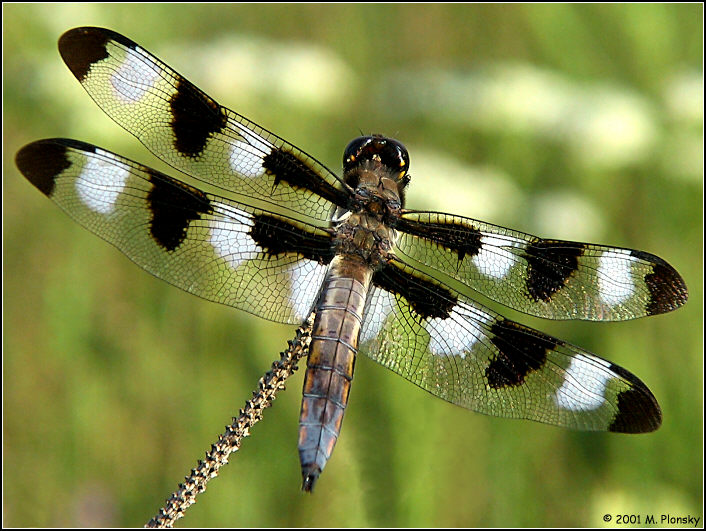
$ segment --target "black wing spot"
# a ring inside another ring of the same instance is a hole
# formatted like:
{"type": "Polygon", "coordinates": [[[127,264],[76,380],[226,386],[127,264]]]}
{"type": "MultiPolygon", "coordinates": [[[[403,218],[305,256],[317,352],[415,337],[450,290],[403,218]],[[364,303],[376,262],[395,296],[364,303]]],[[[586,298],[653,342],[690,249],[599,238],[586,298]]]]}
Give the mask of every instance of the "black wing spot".
{"type": "Polygon", "coordinates": [[[439,245],[456,253],[460,262],[467,256],[470,257],[476,256],[479,252],[482,246],[481,240],[482,236],[481,231],[469,225],[457,223],[427,222],[414,221],[401,218],[396,226],[397,229],[408,234],[420,237],[425,238],[439,245]]]}
{"type": "Polygon", "coordinates": [[[254,218],[250,235],[254,242],[268,254],[272,256],[288,253],[296,253],[308,259],[317,261],[322,264],[329,264],[334,256],[332,236],[324,234],[314,234],[297,227],[286,220],[265,214],[257,214],[254,218]]]}
{"type": "Polygon", "coordinates": [[[644,276],[644,281],[651,296],[646,304],[646,315],[652,315],[669,312],[685,304],[688,298],[688,291],[684,281],[675,269],[662,259],[649,253],[633,250],[631,256],[643,261],[652,263],[652,272],[644,276]]]}
{"type": "Polygon", "coordinates": [[[168,251],[174,251],[185,241],[190,222],[200,219],[202,214],[212,213],[210,202],[206,195],[199,190],[149,168],[143,167],[151,175],[149,179],[153,186],[147,197],[148,206],[152,214],[150,230],[152,236],[159,246],[168,251]]]}
{"type": "Polygon", "coordinates": [[[617,403],[618,410],[608,430],[612,432],[627,433],[642,433],[654,431],[662,424],[662,413],[657,401],[647,387],[638,378],[621,367],[613,364],[609,369],[631,383],[631,388],[618,394],[617,403]]]}
{"type": "Polygon", "coordinates": [[[61,56],[67,66],[79,81],[83,82],[91,69],[92,65],[109,57],[106,45],[110,40],[115,40],[130,48],[136,47],[135,43],[116,33],[101,28],[87,27],[82,27],[67,31],[60,37],[58,45],[61,56]]]}
{"type": "Polygon", "coordinates": [[[263,159],[262,165],[268,175],[273,176],[275,187],[283,182],[294,188],[307,190],[339,206],[349,208],[348,194],[327,182],[314,170],[310,166],[307,160],[294,153],[278,148],[273,148],[263,159]]]}
{"type": "Polygon", "coordinates": [[[394,294],[403,296],[407,301],[412,309],[423,319],[439,318],[444,319],[448,318],[457,303],[457,298],[451,291],[431,281],[404,271],[388,262],[379,270],[374,273],[372,279],[373,284],[394,294]]]}
{"type": "Polygon", "coordinates": [[[227,125],[227,116],[225,110],[215,101],[187,80],[180,77],[177,81],[177,90],[170,100],[170,106],[172,114],[171,128],[174,134],[174,146],[181,155],[196,158],[202,154],[211,135],[220,131],[227,125]]]}
{"type": "Polygon", "coordinates": [[[571,276],[578,268],[578,260],[582,255],[585,249],[584,245],[580,243],[552,240],[543,240],[537,239],[528,246],[524,253],[528,266],[526,284],[529,295],[536,302],[542,301],[549,302],[552,296],[563,287],[571,276]]]}
{"type": "Polygon", "coordinates": [[[553,350],[561,343],[556,339],[512,321],[502,319],[491,326],[492,336],[490,340],[499,352],[491,360],[485,371],[485,375],[489,386],[494,389],[521,385],[529,374],[542,368],[547,361],[547,352],[553,350]]]}
{"type": "Polygon", "coordinates": [[[54,190],[56,178],[73,164],[67,157],[68,146],[51,140],[42,140],[27,145],[20,149],[16,155],[15,161],[18,168],[25,177],[38,189],[47,196],[51,196],[54,190]]]}

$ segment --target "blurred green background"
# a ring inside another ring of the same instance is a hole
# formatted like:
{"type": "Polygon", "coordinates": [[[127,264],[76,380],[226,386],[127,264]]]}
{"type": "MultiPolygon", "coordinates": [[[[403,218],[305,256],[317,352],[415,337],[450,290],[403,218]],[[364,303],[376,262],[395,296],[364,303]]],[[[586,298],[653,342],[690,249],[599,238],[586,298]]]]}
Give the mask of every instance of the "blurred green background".
{"type": "Polygon", "coordinates": [[[55,136],[80,138],[164,170],[134,138],[101,113],[65,67],[55,47],[61,32],[79,25],[100,25],[121,32],[157,55],[220,102],[295,143],[332,168],[339,168],[343,147],[360,132],[381,132],[400,139],[410,149],[412,182],[408,206],[451,211],[546,236],[638,248],[663,256],[683,274],[691,293],[688,305],[675,313],[626,323],[555,323],[506,312],[511,317],[582,346],[631,370],[647,383],[662,404],[665,424],[654,434],[635,436],[578,433],[526,422],[484,417],[444,403],[365,358],[359,359],[342,436],[313,496],[302,495],[296,441],[301,388],[301,370],[179,526],[388,526],[602,526],[606,514],[701,515],[703,495],[703,94],[701,5],[107,5],[4,5],[3,321],[4,526],[140,526],[152,517],[245,401],[294,330],[187,295],[143,273],[114,249],[72,222],[22,178],[14,165],[14,153],[28,141],[55,136]]]}

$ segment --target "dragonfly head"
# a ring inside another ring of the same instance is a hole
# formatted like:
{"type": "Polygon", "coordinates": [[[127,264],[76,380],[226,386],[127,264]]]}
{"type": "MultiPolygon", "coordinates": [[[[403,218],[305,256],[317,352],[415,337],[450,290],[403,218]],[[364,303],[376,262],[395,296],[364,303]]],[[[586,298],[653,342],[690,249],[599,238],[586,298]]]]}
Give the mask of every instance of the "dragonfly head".
{"type": "Polygon", "coordinates": [[[343,161],[344,172],[346,173],[362,165],[368,165],[372,162],[380,165],[398,181],[406,180],[409,166],[409,156],[407,150],[402,143],[394,139],[384,137],[379,135],[357,137],[349,143],[344,152],[343,161]]]}
{"type": "Polygon", "coordinates": [[[343,161],[344,176],[345,182],[355,190],[364,189],[370,190],[374,187],[378,187],[383,193],[384,198],[389,200],[389,191],[393,191],[400,203],[404,201],[404,191],[410,180],[408,173],[409,165],[409,156],[406,148],[397,140],[375,134],[368,136],[363,136],[356,138],[349,143],[344,152],[343,161]],[[375,183],[374,177],[378,177],[375,183]]]}

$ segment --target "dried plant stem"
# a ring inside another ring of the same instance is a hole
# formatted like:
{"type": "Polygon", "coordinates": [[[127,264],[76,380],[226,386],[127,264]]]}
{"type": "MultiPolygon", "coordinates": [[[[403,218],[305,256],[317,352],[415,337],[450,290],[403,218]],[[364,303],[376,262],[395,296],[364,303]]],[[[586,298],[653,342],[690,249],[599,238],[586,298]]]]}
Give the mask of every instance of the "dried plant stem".
{"type": "Polygon", "coordinates": [[[285,388],[285,381],[296,370],[298,362],[308,351],[313,318],[313,313],[309,318],[297,331],[294,340],[289,341],[288,349],[281,353],[279,360],[273,363],[272,369],[259,380],[257,390],[253,392],[253,398],[247,401],[245,407],[241,409],[239,415],[213,445],[203,461],[199,461],[198,465],[166,502],[157,515],[148,522],[145,527],[172,527],[175,521],[183,516],[186,509],[196,501],[196,496],[205,491],[208,481],[217,476],[220,468],[228,462],[229,455],[239,449],[242,439],[249,435],[251,427],[261,419],[265,408],[270,406],[278,390],[285,388]]]}

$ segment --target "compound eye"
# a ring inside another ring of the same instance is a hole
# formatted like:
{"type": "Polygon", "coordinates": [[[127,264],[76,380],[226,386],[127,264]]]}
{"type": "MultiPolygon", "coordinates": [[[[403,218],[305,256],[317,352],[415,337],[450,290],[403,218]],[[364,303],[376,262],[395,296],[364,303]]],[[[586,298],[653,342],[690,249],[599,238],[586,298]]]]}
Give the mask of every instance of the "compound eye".
{"type": "Polygon", "coordinates": [[[393,139],[383,137],[378,135],[360,137],[355,139],[349,143],[344,152],[343,162],[344,166],[344,170],[348,170],[364,161],[375,161],[382,165],[390,171],[396,173],[399,179],[403,179],[408,170],[409,162],[409,157],[406,148],[399,142],[393,139]]]}
{"type": "Polygon", "coordinates": [[[372,137],[366,136],[353,139],[344,150],[343,163],[345,169],[349,168],[357,163],[361,157],[366,146],[372,141],[372,137]]]}
{"type": "Polygon", "coordinates": [[[405,147],[398,141],[391,139],[389,141],[390,145],[391,159],[388,166],[392,169],[398,169],[399,171],[398,179],[403,179],[407,173],[409,168],[409,156],[405,147]]]}

